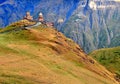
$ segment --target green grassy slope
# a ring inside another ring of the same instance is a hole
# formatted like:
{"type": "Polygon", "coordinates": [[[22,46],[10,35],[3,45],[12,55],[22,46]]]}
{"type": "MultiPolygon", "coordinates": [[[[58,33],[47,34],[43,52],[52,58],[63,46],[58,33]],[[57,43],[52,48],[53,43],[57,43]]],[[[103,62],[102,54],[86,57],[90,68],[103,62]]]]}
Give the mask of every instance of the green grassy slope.
{"type": "Polygon", "coordinates": [[[108,71],[102,66],[90,57],[86,55],[80,47],[70,39],[66,38],[64,35],[59,32],[58,32],[52,28],[46,28],[41,25],[37,27],[29,29],[27,29],[21,28],[25,25],[21,26],[17,25],[20,29],[21,30],[17,30],[11,29],[14,26],[10,26],[6,27],[9,29],[4,29],[0,30],[0,84],[91,84],[118,84],[118,82],[114,79],[114,75],[108,71]]]}
{"type": "Polygon", "coordinates": [[[102,49],[94,51],[91,53],[90,54],[91,56],[95,58],[98,62],[105,66],[107,69],[113,73],[116,73],[119,80],[120,78],[120,47],[113,47],[115,48],[110,48],[102,49]]]}

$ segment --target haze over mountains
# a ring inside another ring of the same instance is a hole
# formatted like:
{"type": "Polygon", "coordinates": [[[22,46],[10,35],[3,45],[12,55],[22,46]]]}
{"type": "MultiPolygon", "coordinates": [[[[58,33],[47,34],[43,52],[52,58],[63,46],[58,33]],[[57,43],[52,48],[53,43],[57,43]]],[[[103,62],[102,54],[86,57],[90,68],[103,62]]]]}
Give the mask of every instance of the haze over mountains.
{"type": "Polygon", "coordinates": [[[77,43],[87,52],[89,52],[95,49],[106,47],[120,46],[120,24],[119,26],[120,19],[120,8],[119,10],[120,5],[120,1],[118,0],[74,0],[56,0],[58,1],[52,0],[1,0],[0,3],[0,27],[4,27],[11,23],[19,20],[23,18],[23,17],[27,11],[30,11],[31,13],[34,17],[34,19],[36,19],[39,12],[41,12],[43,13],[46,20],[52,22],[54,22],[57,29],[65,34],[66,36],[71,38],[77,43]]]}
{"type": "Polygon", "coordinates": [[[84,48],[85,51],[90,51],[95,49],[107,47],[111,47],[120,45],[120,24],[119,26],[120,18],[120,10],[119,8],[120,4],[119,2],[102,0],[101,1],[95,0],[97,1],[92,1],[89,3],[89,7],[81,7],[79,4],[79,7],[78,7],[70,18],[68,22],[65,25],[63,31],[68,37],[72,37],[72,39],[73,39],[84,48]],[[73,25],[70,25],[71,24],[73,25]],[[70,32],[71,31],[73,32],[70,32]]]}

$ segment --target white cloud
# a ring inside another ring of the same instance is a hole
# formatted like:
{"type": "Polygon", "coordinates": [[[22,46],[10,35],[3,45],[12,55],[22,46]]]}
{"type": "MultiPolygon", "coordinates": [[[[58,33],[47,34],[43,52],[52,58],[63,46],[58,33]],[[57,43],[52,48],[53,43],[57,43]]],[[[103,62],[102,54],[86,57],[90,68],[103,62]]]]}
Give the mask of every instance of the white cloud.
{"type": "MultiPolygon", "coordinates": [[[[109,5],[111,4],[107,5],[104,5],[100,4],[102,5],[98,5],[97,6],[96,1],[102,1],[100,0],[93,0],[95,1],[90,1],[89,3],[89,7],[93,10],[100,9],[111,8],[115,8],[117,6],[113,5],[109,5]]],[[[109,1],[113,1],[120,2],[120,0],[106,0],[109,1]]]]}
{"type": "Polygon", "coordinates": [[[120,2],[120,0],[115,0],[113,1],[120,2]]]}
{"type": "Polygon", "coordinates": [[[95,2],[94,1],[90,1],[89,6],[91,9],[96,10],[97,6],[95,2]]]}
{"type": "Polygon", "coordinates": [[[59,18],[57,22],[59,23],[63,23],[64,21],[64,19],[63,18],[59,18]]]}
{"type": "Polygon", "coordinates": [[[96,8],[102,9],[105,8],[115,8],[117,6],[113,5],[101,5],[96,8]]]}

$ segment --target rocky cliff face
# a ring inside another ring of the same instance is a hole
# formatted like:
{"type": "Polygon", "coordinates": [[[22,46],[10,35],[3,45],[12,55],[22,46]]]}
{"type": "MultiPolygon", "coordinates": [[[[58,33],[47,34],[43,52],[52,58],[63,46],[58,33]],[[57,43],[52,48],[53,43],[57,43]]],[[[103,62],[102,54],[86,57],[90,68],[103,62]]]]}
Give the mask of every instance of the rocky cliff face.
{"type": "Polygon", "coordinates": [[[92,0],[94,1],[89,1],[89,3],[87,4],[84,3],[84,1],[79,2],[79,5],[73,14],[70,18],[69,21],[66,22],[65,25],[62,30],[67,36],[73,39],[84,48],[85,51],[88,52],[95,49],[107,47],[116,46],[120,45],[120,29],[119,31],[120,25],[119,26],[120,18],[120,8],[119,10],[120,5],[120,1],[108,1],[102,0],[100,1],[96,0],[92,0]],[[82,3],[84,4],[81,4],[82,3]],[[71,24],[73,25],[70,25],[71,24]]]}
{"type": "Polygon", "coordinates": [[[103,0],[92,0],[94,1],[86,0],[62,0],[56,0],[58,1],[50,0],[34,0],[36,1],[28,0],[5,0],[0,2],[0,27],[3,27],[11,23],[20,19],[22,19],[25,14],[25,12],[29,11],[32,13],[30,14],[34,16],[34,19],[37,19],[38,13],[41,12],[43,13],[46,20],[49,21],[54,22],[58,30],[63,32],[65,35],[71,38],[76,42],[82,46],[86,52],[89,52],[95,49],[99,48],[116,46],[120,45],[119,41],[120,31],[119,29],[120,27],[119,23],[120,19],[120,8],[119,10],[120,1],[118,0],[107,0],[109,1],[103,0]]]}

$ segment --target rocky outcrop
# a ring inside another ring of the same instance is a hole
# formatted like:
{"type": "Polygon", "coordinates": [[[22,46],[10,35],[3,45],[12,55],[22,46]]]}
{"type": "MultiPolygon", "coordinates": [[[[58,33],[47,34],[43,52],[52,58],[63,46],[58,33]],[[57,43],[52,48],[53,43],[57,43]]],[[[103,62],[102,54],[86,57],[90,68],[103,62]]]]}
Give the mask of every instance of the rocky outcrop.
{"type": "Polygon", "coordinates": [[[71,38],[83,47],[86,52],[89,52],[96,49],[101,48],[107,47],[116,46],[120,45],[120,41],[118,36],[120,36],[119,26],[120,28],[120,26],[118,22],[120,21],[120,12],[119,5],[120,7],[120,2],[110,1],[97,1],[93,0],[91,3],[91,1],[89,2],[87,8],[86,5],[80,4],[83,2],[79,2],[80,5],[78,7],[70,18],[65,24],[62,30],[62,32],[66,34],[67,36],[71,38]],[[92,3],[92,7],[91,5],[92,3]]]}

